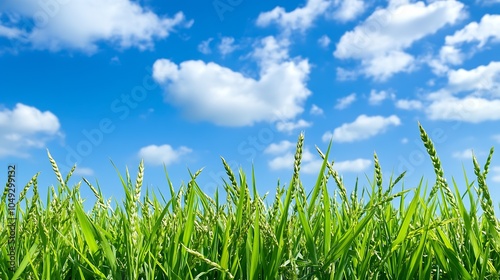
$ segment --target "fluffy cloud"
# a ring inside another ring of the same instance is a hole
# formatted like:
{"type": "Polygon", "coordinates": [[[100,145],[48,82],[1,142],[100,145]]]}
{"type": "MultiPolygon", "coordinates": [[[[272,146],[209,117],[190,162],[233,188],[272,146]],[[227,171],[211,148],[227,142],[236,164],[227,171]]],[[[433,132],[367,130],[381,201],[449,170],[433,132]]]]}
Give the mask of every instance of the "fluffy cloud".
{"type": "Polygon", "coordinates": [[[462,121],[472,123],[478,123],[486,121],[495,121],[500,120],[500,112],[498,109],[500,105],[500,62],[491,61],[488,65],[482,65],[470,70],[461,69],[448,71],[448,83],[447,87],[432,93],[427,96],[425,111],[428,117],[433,120],[451,120],[462,121]],[[468,94],[464,96],[457,96],[461,93],[468,94]]]}
{"type": "Polygon", "coordinates": [[[477,47],[480,48],[484,47],[489,41],[496,42],[500,42],[500,30],[498,27],[500,24],[500,15],[495,15],[485,14],[479,23],[475,22],[470,23],[462,29],[456,32],[450,36],[446,36],[445,41],[447,46],[454,45],[459,45],[464,43],[468,43],[477,42],[477,47]]]}
{"type": "Polygon", "coordinates": [[[326,142],[331,140],[332,138],[334,142],[351,142],[365,140],[385,132],[389,127],[394,126],[399,126],[401,123],[400,119],[395,115],[392,115],[388,117],[378,116],[373,116],[359,115],[354,122],[350,123],[345,123],[336,129],[332,132],[327,132],[323,135],[322,140],[326,142]]]}
{"type": "Polygon", "coordinates": [[[450,70],[449,65],[461,65],[464,59],[464,56],[459,49],[454,46],[443,46],[440,51],[439,56],[436,58],[429,57],[424,59],[431,68],[433,72],[437,75],[441,75],[445,74],[450,70]]]}
{"type": "Polygon", "coordinates": [[[47,141],[53,138],[59,134],[60,124],[58,118],[52,113],[48,111],[43,112],[36,108],[19,103],[12,109],[0,108],[0,157],[10,156],[25,157],[29,155],[25,152],[30,148],[41,148],[45,147],[47,141]]]}
{"type": "Polygon", "coordinates": [[[500,120],[500,103],[500,99],[492,99],[492,100],[479,97],[469,96],[463,98],[459,98],[451,96],[446,96],[442,98],[434,100],[426,109],[427,116],[432,120],[453,120],[474,123],[479,123],[485,121],[495,121],[500,120]]]}
{"type": "Polygon", "coordinates": [[[351,93],[351,94],[342,98],[337,99],[337,103],[334,108],[340,110],[347,108],[347,107],[355,101],[356,101],[356,95],[355,93],[351,93]]]}
{"type": "MultiPolygon", "coordinates": [[[[181,11],[172,17],[160,16],[141,6],[137,2],[128,0],[74,0],[70,1],[11,1],[3,6],[3,11],[27,19],[23,22],[34,21],[34,26],[17,26],[15,22],[8,23],[20,29],[25,34],[17,34],[16,39],[22,42],[26,42],[36,49],[47,49],[53,51],[58,51],[64,49],[72,49],[90,53],[97,51],[99,43],[103,42],[110,43],[120,48],[136,47],[142,50],[152,48],[156,39],[165,39],[177,26],[190,27],[193,21],[187,21],[181,11]]],[[[3,29],[8,25],[4,22],[3,29]]]]}
{"type": "Polygon", "coordinates": [[[363,22],[352,30],[345,33],[341,38],[333,55],[340,59],[356,59],[361,61],[362,72],[367,76],[382,81],[399,72],[409,72],[413,70],[413,64],[415,60],[412,55],[403,52],[419,40],[434,33],[448,24],[455,24],[464,14],[464,5],[455,0],[447,1],[434,1],[426,5],[424,2],[392,1],[386,9],[378,9],[363,22]]]}
{"type": "Polygon", "coordinates": [[[476,45],[471,52],[472,53],[476,50],[484,48],[489,42],[493,43],[500,42],[500,31],[498,27],[500,24],[500,15],[491,15],[487,14],[482,17],[481,22],[472,22],[467,25],[453,34],[445,37],[445,44],[441,49],[438,57],[428,61],[429,66],[432,68],[434,73],[439,74],[443,74],[449,72],[449,65],[458,65],[462,64],[466,56],[463,53],[461,46],[467,43],[476,45]]]}
{"type": "Polygon", "coordinates": [[[461,69],[449,71],[448,76],[448,82],[450,89],[456,92],[465,91],[486,91],[491,93],[497,92],[496,96],[499,96],[498,92],[500,89],[500,62],[492,61],[487,65],[482,65],[470,70],[461,69]]]}
{"type": "Polygon", "coordinates": [[[169,145],[165,144],[160,146],[155,145],[151,145],[141,148],[138,154],[139,158],[144,159],[145,162],[155,165],[163,165],[161,164],[169,165],[178,161],[181,156],[191,153],[192,149],[182,146],[177,149],[175,149],[169,145]]]}
{"type": "Polygon", "coordinates": [[[264,121],[272,122],[277,120],[284,121],[291,120],[303,111],[303,103],[311,93],[306,86],[306,82],[310,69],[308,61],[301,59],[289,59],[288,54],[288,43],[279,41],[272,37],[265,37],[251,55],[260,65],[260,76],[257,80],[217,64],[191,60],[177,64],[167,59],[160,59],[155,62],[153,68],[153,78],[165,88],[165,100],[183,109],[186,117],[196,121],[208,121],[223,126],[245,126],[264,121]]]}

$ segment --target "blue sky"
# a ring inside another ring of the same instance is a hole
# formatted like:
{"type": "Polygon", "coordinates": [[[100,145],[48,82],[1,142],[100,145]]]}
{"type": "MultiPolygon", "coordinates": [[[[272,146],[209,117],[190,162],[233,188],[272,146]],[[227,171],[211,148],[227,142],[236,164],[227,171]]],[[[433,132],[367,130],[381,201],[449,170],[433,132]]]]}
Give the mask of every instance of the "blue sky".
{"type": "MultiPolygon", "coordinates": [[[[471,148],[483,166],[490,147],[500,144],[500,1],[410,1],[406,0],[376,1],[346,0],[270,1],[218,0],[197,3],[178,1],[82,0],[8,1],[0,3],[0,164],[5,170],[0,177],[6,176],[9,163],[18,165],[18,186],[24,186],[31,176],[40,171],[39,184],[46,187],[57,183],[45,153],[48,148],[65,174],[75,162],[77,167],[72,183],[77,183],[83,177],[100,184],[106,196],[121,199],[123,191],[110,159],[123,173],[127,165],[134,177],[141,157],[145,160],[145,186],[168,193],[163,163],[176,188],[189,179],[188,167],[192,172],[204,167],[197,183],[208,193],[212,193],[225,177],[220,155],[235,169],[242,167],[248,174],[254,164],[259,192],[274,194],[278,178],[287,184],[292,174],[294,146],[301,130],[305,132],[302,178],[307,189],[315,179],[321,162],[314,145],[325,151],[329,142],[333,140],[331,159],[351,190],[357,176],[362,187],[373,177],[373,151],[377,153],[387,180],[391,174],[407,170],[405,186],[410,189],[423,176],[432,185],[434,178],[431,162],[420,141],[417,121],[421,122],[434,141],[449,182],[454,176],[463,190],[463,166],[473,181],[471,148]]],[[[494,156],[488,180],[493,197],[500,197],[500,161],[494,156]]],[[[82,184],[82,196],[92,199],[92,193],[82,184]]]]}

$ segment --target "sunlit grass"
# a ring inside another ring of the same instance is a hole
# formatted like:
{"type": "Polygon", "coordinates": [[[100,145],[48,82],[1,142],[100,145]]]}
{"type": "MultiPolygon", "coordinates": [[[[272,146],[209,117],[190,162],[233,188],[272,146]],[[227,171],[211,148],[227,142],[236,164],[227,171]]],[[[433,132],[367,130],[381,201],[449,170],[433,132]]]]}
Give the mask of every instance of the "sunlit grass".
{"type": "Polygon", "coordinates": [[[330,145],[325,152],[317,150],[324,160],[315,184],[307,194],[300,180],[300,167],[304,135],[300,134],[297,143],[293,175],[286,187],[278,183],[273,204],[266,204],[264,196],[258,193],[253,169],[249,175],[240,170],[234,172],[222,158],[228,178],[221,187],[226,195],[203,193],[196,181],[202,170],[191,174],[188,183],[176,189],[166,175],[166,188],[169,198],[142,188],[144,165],[141,161],[134,181],[127,170],[124,176],[118,172],[126,196],[121,206],[114,207],[103,196],[99,186],[95,186],[85,179],[74,186],[67,186],[74,168],[63,178],[55,160],[48,154],[58,184],[45,195],[46,204],[38,193],[37,173],[21,192],[17,201],[18,229],[16,235],[17,271],[9,271],[7,248],[8,238],[6,192],[2,197],[0,205],[0,279],[500,279],[500,227],[486,182],[493,150],[482,168],[473,156],[475,179],[471,183],[465,175],[465,186],[459,188],[455,182],[448,183],[433,143],[423,128],[419,125],[422,140],[434,167],[437,181],[428,188],[423,182],[405,189],[402,185],[404,174],[396,174],[388,181],[383,181],[382,168],[375,153],[373,182],[370,187],[358,191],[358,185],[348,189],[335,169],[335,163],[328,161],[330,145]],[[90,188],[97,198],[92,210],[85,213],[80,192],[81,183],[90,188]],[[30,190],[34,194],[29,198],[25,195],[30,190]]]}

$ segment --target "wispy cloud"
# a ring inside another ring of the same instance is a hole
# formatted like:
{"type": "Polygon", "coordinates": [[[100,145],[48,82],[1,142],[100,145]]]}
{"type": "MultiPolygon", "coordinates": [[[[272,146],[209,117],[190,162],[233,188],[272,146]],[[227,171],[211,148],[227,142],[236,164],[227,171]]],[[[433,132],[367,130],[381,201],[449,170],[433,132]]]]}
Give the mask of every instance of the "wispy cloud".
{"type": "Polygon", "coordinates": [[[356,101],[356,94],[354,93],[352,93],[342,98],[337,99],[337,104],[333,107],[336,109],[340,110],[344,109],[348,107],[354,102],[356,101]]]}
{"type": "Polygon", "coordinates": [[[198,51],[204,54],[210,54],[211,52],[210,44],[213,39],[214,38],[208,38],[208,39],[201,42],[198,46],[198,51]]]}

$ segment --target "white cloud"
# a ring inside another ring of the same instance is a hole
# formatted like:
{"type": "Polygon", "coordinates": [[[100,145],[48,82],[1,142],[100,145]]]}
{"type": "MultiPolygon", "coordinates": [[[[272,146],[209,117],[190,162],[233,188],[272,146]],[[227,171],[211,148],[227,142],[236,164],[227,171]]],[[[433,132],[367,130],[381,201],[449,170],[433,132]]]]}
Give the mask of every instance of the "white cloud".
{"type": "Polygon", "coordinates": [[[288,12],[282,7],[278,6],[270,11],[260,13],[256,21],[256,25],[262,27],[266,27],[272,24],[278,25],[287,35],[294,31],[305,32],[313,26],[315,20],[323,16],[343,22],[354,20],[364,12],[367,6],[362,0],[307,0],[307,3],[303,6],[288,12]]]}
{"type": "Polygon", "coordinates": [[[361,172],[367,170],[369,166],[370,168],[371,162],[371,160],[359,158],[359,159],[343,161],[335,162],[334,163],[333,167],[336,171],[341,172],[355,172],[353,173],[361,172]]]}
{"type": "Polygon", "coordinates": [[[0,157],[12,156],[21,157],[25,157],[30,156],[25,152],[30,148],[43,148],[49,140],[60,134],[60,124],[58,118],[52,113],[48,111],[43,112],[36,108],[19,103],[18,102],[12,110],[0,107],[0,157]]]}
{"type": "Polygon", "coordinates": [[[124,0],[73,0],[71,1],[12,1],[4,6],[4,12],[14,14],[27,20],[35,20],[34,26],[28,30],[21,30],[27,34],[18,39],[22,42],[27,42],[36,49],[44,49],[54,51],[66,49],[77,50],[89,53],[97,52],[100,42],[109,43],[122,49],[136,47],[142,50],[153,48],[155,40],[165,38],[178,27],[190,27],[193,21],[186,21],[182,12],[176,13],[173,17],[159,16],[150,10],[139,5],[136,1],[124,0]]]}
{"type": "Polygon", "coordinates": [[[448,85],[444,88],[432,93],[428,94],[427,98],[428,104],[425,104],[425,111],[429,119],[436,120],[451,120],[462,121],[472,123],[478,123],[486,121],[495,121],[500,120],[500,89],[500,62],[491,61],[488,65],[482,65],[470,70],[461,69],[448,71],[448,85]],[[467,95],[460,97],[456,95],[465,91],[467,95]]]}
{"type": "Polygon", "coordinates": [[[324,35],[318,39],[318,42],[321,47],[326,48],[330,45],[331,41],[331,39],[326,35],[324,35]]]}
{"type": "Polygon", "coordinates": [[[372,105],[377,105],[381,104],[384,100],[388,99],[392,99],[392,101],[396,97],[394,93],[382,90],[378,92],[377,91],[372,89],[370,92],[369,99],[369,104],[372,105]]]}
{"type": "Polygon", "coordinates": [[[276,123],[276,127],[278,131],[283,132],[290,133],[297,129],[310,127],[313,124],[302,119],[301,119],[296,122],[286,121],[281,121],[276,123]]]}
{"type": "Polygon", "coordinates": [[[327,132],[323,135],[322,140],[326,142],[331,140],[332,138],[334,142],[351,142],[365,140],[380,134],[384,133],[389,127],[394,126],[399,126],[401,123],[400,119],[395,115],[392,115],[388,117],[378,116],[373,116],[359,115],[354,122],[350,123],[345,123],[343,124],[332,132],[327,132]]]}
{"type": "Polygon", "coordinates": [[[428,61],[429,66],[433,69],[433,72],[439,75],[449,72],[449,65],[461,65],[466,57],[460,48],[464,43],[476,43],[474,47],[467,56],[469,57],[477,50],[483,49],[488,43],[496,43],[500,42],[500,30],[498,27],[500,24],[500,15],[491,15],[487,14],[482,17],[481,22],[472,22],[463,28],[457,31],[452,35],[445,36],[445,44],[441,49],[438,57],[428,61]]]}
{"type": "Polygon", "coordinates": [[[498,28],[500,25],[500,15],[495,15],[485,14],[479,23],[475,22],[470,23],[462,29],[457,31],[452,35],[445,38],[446,45],[459,45],[465,43],[477,42],[477,48],[483,48],[490,40],[493,42],[500,42],[500,28],[498,28]]]}
{"type": "Polygon", "coordinates": [[[310,110],[310,114],[315,115],[322,115],[324,114],[323,109],[322,109],[316,105],[314,104],[313,104],[310,110]]]}
{"type": "Polygon", "coordinates": [[[464,98],[458,98],[450,96],[444,96],[443,98],[434,100],[427,108],[426,111],[428,118],[432,120],[454,120],[472,123],[479,123],[485,121],[495,121],[500,120],[500,103],[500,99],[494,99],[490,100],[485,98],[469,96],[464,98]]]}
{"type": "Polygon", "coordinates": [[[408,138],[402,138],[401,141],[402,144],[407,144],[409,142],[408,138]]]}
{"type": "Polygon", "coordinates": [[[424,2],[392,1],[386,9],[378,9],[363,22],[352,30],[345,33],[341,38],[333,55],[340,59],[356,59],[361,61],[362,73],[377,80],[385,80],[397,73],[402,71],[409,72],[413,70],[415,60],[412,55],[404,52],[416,42],[429,35],[433,34],[446,25],[456,23],[464,14],[464,5],[456,0],[434,1],[426,5],[424,2]]]}
{"type": "Polygon", "coordinates": [[[262,72],[269,68],[272,68],[275,64],[279,64],[285,61],[289,60],[288,48],[291,43],[286,39],[278,40],[272,36],[268,36],[257,42],[254,46],[254,50],[251,56],[257,60],[260,64],[262,72]]]}
{"type": "Polygon", "coordinates": [[[423,108],[423,105],[421,101],[417,100],[400,99],[402,100],[396,100],[395,106],[400,109],[407,110],[419,110],[423,108]]]}
{"type": "Polygon", "coordinates": [[[492,138],[493,139],[498,142],[500,143],[500,134],[495,134],[497,135],[493,135],[492,138]]]}
{"type": "Polygon", "coordinates": [[[182,146],[177,149],[172,148],[169,144],[159,146],[155,145],[151,145],[141,148],[138,154],[139,158],[144,159],[144,161],[153,165],[163,165],[161,164],[169,165],[174,163],[180,160],[181,156],[191,153],[192,151],[191,149],[184,146],[182,146]]]}
{"type": "Polygon", "coordinates": [[[356,95],[355,93],[351,93],[351,94],[342,98],[337,99],[337,103],[334,108],[340,110],[347,108],[349,105],[356,101],[356,95]]]}
{"type": "Polygon", "coordinates": [[[334,2],[337,7],[332,16],[336,19],[340,21],[345,22],[350,21],[355,19],[364,12],[367,6],[364,0],[335,0],[334,2]]]}
{"type": "Polygon", "coordinates": [[[440,59],[442,62],[454,65],[460,65],[463,61],[464,59],[463,54],[461,54],[460,50],[459,50],[453,46],[443,46],[440,51],[440,59]]]}
{"type": "Polygon", "coordinates": [[[153,68],[153,78],[165,88],[165,100],[183,109],[185,116],[195,121],[208,121],[223,126],[245,126],[264,121],[272,122],[277,120],[286,121],[294,118],[303,112],[304,102],[311,93],[306,86],[310,68],[308,61],[303,59],[290,59],[288,55],[287,42],[279,42],[273,37],[265,37],[251,55],[260,65],[260,77],[255,79],[214,63],[190,60],[177,64],[167,59],[160,59],[155,62],[153,68]]]}
{"type": "Polygon", "coordinates": [[[414,63],[415,61],[412,55],[399,51],[392,51],[385,54],[382,54],[371,59],[362,62],[362,66],[364,67],[364,72],[366,76],[372,77],[376,80],[380,81],[384,81],[388,79],[398,72],[412,72],[415,67],[414,63]]]}
{"type": "Polygon", "coordinates": [[[234,38],[230,37],[223,37],[218,47],[220,53],[224,56],[233,52],[238,48],[238,46],[234,44],[235,40],[234,38]]]}
{"type": "Polygon", "coordinates": [[[496,92],[495,96],[500,96],[500,62],[492,61],[487,65],[482,65],[470,70],[461,69],[449,71],[448,76],[448,80],[449,86],[452,90],[457,91],[486,91],[492,93],[496,92]]]}
{"type": "MultiPolygon", "coordinates": [[[[457,159],[468,160],[472,159],[473,151],[472,149],[465,149],[465,150],[454,152],[452,155],[452,157],[457,159]]],[[[476,155],[477,157],[477,152],[476,155]]]]}
{"type": "Polygon", "coordinates": [[[257,26],[265,27],[275,23],[283,29],[287,34],[291,31],[298,31],[303,32],[312,27],[314,21],[320,16],[324,14],[331,4],[331,1],[327,0],[308,0],[305,6],[297,8],[287,13],[284,8],[279,6],[275,7],[273,10],[261,13],[259,15],[256,22],[257,26]]]}
{"type": "Polygon", "coordinates": [[[201,42],[198,46],[198,51],[204,54],[210,54],[211,52],[210,44],[213,39],[214,38],[208,38],[208,39],[201,42]]]}
{"type": "Polygon", "coordinates": [[[273,143],[268,146],[264,151],[264,153],[271,154],[280,154],[288,152],[288,151],[294,147],[295,147],[295,144],[292,142],[285,140],[282,141],[278,143],[273,143]]]}
{"type": "Polygon", "coordinates": [[[426,58],[422,60],[427,63],[431,68],[433,72],[437,75],[442,75],[447,73],[450,69],[448,65],[461,65],[464,59],[464,55],[462,54],[460,49],[458,49],[454,46],[446,46],[446,45],[441,48],[438,58],[426,58]]]}

